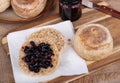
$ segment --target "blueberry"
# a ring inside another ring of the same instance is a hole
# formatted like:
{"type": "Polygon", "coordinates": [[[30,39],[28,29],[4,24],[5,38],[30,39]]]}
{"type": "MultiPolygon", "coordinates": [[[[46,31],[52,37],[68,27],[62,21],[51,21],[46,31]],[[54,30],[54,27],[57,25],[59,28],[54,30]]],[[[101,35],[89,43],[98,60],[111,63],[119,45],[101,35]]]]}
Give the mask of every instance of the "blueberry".
{"type": "Polygon", "coordinates": [[[29,47],[27,46],[25,46],[24,52],[27,53],[29,52],[29,47]]]}
{"type": "Polygon", "coordinates": [[[33,46],[37,47],[36,46],[34,41],[30,41],[31,46],[35,47],[33,46]]]}
{"type": "Polygon", "coordinates": [[[40,69],[38,67],[34,67],[34,72],[37,73],[38,73],[40,69]]]}
{"type": "Polygon", "coordinates": [[[39,54],[41,53],[37,51],[33,54],[38,58],[39,58],[41,54],[39,54]]]}
{"type": "Polygon", "coordinates": [[[34,67],[31,65],[29,65],[29,69],[30,71],[34,71],[34,67]]]}
{"type": "Polygon", "coordinates": [[[25,62],[30,62],[31,61],[29,56],[26,56],[25,58],[25,62]]]}
{"type": "Polygon", "coordinates": [[[44,63],[42,63],[41,67],[44,68],[48,68],[48,66],[44,63]]]}
{"type": "Polygon", "coordinates": [[[42,57],[43,56],[46,54],[43,52],[40,53],[42,57]]]}
{"type": "Polygon", "coordinates": [[[39,66],[40,67],[42,67],[42,63],[40,61],[39,66]]]}
{"type": "Polygon", "coordinates": [[[40,58],[41,55],[39,54],[34,55],[37,57],[35,58],[40,58]]]}
{"type": "Polygon", "coordinates": [[[37,67],[39,67],[39,63],[37,62],[32,66],[37,67]]]}
{"type": "Polygon", "coordinates": [[[44,46],[46,44],[44,43],[40,43],[39,46],[44,46]]]}
{"type": "Polygon", "coordinates": [[[51,63],[49,61],[46,61],[45,63],[48,67],[51,63]]]}
{"type": "Polygon", "coordinates": [[[34,61],[35,62],[39,61],[39,59],[37,58],[35,58],[34,61]]]}
{"type": "Polygon", "coordinates": [[[31,65],[34,65],[35,63],[35,61],[34,60],[30,60],[32,61],[28,63],[31,65]]]}
{"type": "Polygon", "coordinates": [[[50,64],[50,67],[53,67],[53,64],[50,64]]]}
{"type": "Polygon", "coordinates": [[[41,50],[41,51],[45,52],[43,51],[46,51],[46,49],[44,45],[41,50]]]}
{"type": "Polygon", "coordinates": [[[27,46],[25,46],[24,50],[28,50],[30,48],[27,46]]]}
{"type": "Polygon", "coordinates": [[[46,61],[51,62],[52,62],[51,57],[49,60],[48,57],[46,61]]]}
{"type": "Polygon", "coordinates": [[[31,60],[34,60],[36,57],[37,56],[31,56],[31,60]]]}
{"type": "Polygon", "coordinates": [[[50,44],[46,44],[47,47],[50,47],[50,44]]]}

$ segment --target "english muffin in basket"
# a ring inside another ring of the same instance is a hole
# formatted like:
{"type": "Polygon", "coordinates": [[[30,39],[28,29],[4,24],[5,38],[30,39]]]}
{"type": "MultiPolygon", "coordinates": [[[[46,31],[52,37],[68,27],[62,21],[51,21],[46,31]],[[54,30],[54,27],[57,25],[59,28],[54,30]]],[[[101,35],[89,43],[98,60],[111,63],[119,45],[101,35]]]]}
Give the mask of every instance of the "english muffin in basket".
{"type": "Polygon", "coordinates": [[[66,44],[66,40],[64,36],[61,34],[63,33],[61,33],[55,29],[49,28],[45,28],[43,29],[42,29],[30,35],[28,39],[35,38],[42,38],[53,41],[56,45],[58,49],[59,52],[62,52],[66,44]]]}
{"type": "Polygon", "coordinates": [[[19,62],[20,68],[27,74],[33,76],[40,76],[47,75],[52,73],[57,69],[59,62],[60,53],[57,48],[57,47],[52,41],[41,38],[34,38],[27,40],[22,46],[20,51],[19,62]]]}
{"type": "Polygon", "coordinates": [[[113,47],[113,40],[111,35],[108,29],[105,27],[101,25],[97,24],[89,24],[87,25],[86,25],[79,27],[79,29],[76,33],[74,41],[74,47],[76,52],[82,57],[87,60],[93,60],[93,61],[102,59],[108,56],[111,51],[112,51],[113,47]]]}
{"type": "Polygon", "coordinates": [[[11,0],[11,4],[14,11],[17,15],[23,18],[31,18],[36,16],[42,12],[46,5],[47,1],[48,0],[11,0]]]}
{"type": "Polygon", "coordinates": [[[4,12],[10,5],[10,0],[0,0],[0,12],[4,12]]]}

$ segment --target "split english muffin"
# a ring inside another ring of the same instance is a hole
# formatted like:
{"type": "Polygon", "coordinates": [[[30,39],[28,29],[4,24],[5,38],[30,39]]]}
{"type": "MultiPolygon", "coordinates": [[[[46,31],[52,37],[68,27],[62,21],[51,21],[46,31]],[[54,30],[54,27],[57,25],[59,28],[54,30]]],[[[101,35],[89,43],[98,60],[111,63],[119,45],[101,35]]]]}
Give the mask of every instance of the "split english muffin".
{"type": "Polygon", "coordinates": [[[63,33],[61,33],[55,29],[49,28],[45,28],[40,30],[36,32],[34,32],[34,33],[30,35],[28,39],[35,38],[42,38],[53,41],[56,45],[58,49],[59,52],[62,52],[65,47],[66,43],[66,39],[65,38],[62,34],[63,33]]]}
{"type": "Polygon", "coordinates": [[[108,54],[112,51],[113,47],[113,40],[111,35],[108,29],[105,27],[101,25],[97,24],[89,24],[87,25],[86,25],[79,27],[78,31],[76,33],[74,41],[74,47],[76,52],[83,58],[87,60],[91,60],[93,61],[102,59],[108,56],[108,54]]]}
{"type": "Polygon", "coordinates": [[[41,38],[32,38],[34,39],[30,39],[25,42],[22,46],[20,51],[19,60],[19,65],[22,70],[27,74],[33,76],[40,76],[47,75],[52,73],[57,69],[59,62],[60,54],[56,46],[52,41],[41,38]]]}
{"type": "Polygon", "coordinates": [[[11,4],[14,11],[17,15],[23,18],[31,18],[36,16],[42,12],[46,5],[47,1],[48,0],[11,0],[11,4]]]}
{"type": "Polygon", "coordinates": [[[34,76],[41,76],[50,74],[54,72],[57,68],[60,62],[59,63],[60,57],[60,55],[66,44],[65,44],[66,42],[64,41],[66,41],[64,36],[60,32],[55,29],[49,28],[45,28],[40,30],[36,32],[35,32],[30,35],[22,46],[20,50],[19,61],[20,68],[26,73],[29,75],[34,76]]]}

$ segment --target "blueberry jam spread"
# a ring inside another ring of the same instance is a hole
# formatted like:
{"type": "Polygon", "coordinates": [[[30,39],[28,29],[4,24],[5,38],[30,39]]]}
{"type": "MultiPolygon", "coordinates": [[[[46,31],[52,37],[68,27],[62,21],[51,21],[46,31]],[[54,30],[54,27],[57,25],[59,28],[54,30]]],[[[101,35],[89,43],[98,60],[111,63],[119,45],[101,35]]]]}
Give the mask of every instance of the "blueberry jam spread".
{"type": "Polygon", "coordinates": [[[40,43],[38,46],[34,43],[36,42],[30,41],[30,43],[31,47],[25,46],[24,48],[24,52],[26,56],[22,59],[27,63],[27,64],[30,71],[37,73],[39,72],[41,68],[47,69],[49,67],[53,67],[52,60],[52,56],[54,56],[53,50],[50,48],[50,44],[47,44],[43,42],[44,43],[40,43]]]}

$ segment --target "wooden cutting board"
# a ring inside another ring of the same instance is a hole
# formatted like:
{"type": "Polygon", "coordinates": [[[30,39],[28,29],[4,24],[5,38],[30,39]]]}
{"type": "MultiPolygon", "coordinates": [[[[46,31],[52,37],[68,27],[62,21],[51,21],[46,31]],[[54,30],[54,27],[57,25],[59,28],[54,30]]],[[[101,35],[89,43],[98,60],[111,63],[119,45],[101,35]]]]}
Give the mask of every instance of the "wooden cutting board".
{"type": "MultiPolygon", "coordinates": [[[[110,53],[108,57],[98,61],[92,62],[94,61],[89,62],[91,61],[86,61],[90,73],[94,71],[96,71],[100,68],[115,61],[120,59],[120,33],[119,35],[120,31],[119,29],[120,27],[120,20],[116,18],[114,18],[110,16],[96,10],[92,9],[84,8],[83,10],[83,14],[81,18],[78,20],[74,22],[73,23],[73,24],[75,28],[76,31],[78,28],[78,26],[81,26],[86,24],[95,23],[101,24],[108,28],[110,31],[112,35],[114,43],[114,48],[112,52],[110,53]]],[[[57,23],[62,21],[60,17],[59,18],[59,14],[55,14],[55,15],[47,17],[46,19],[41,19],[43,20],[39,21],[29,24],[25,26],[20,27],[7,33],[6,34],[3,38],[2,41],[3,46],[7,54],[9,55],[8,45],[7,42],[6,35],[11,32],[22,30],[30,28],[32,28],[40,26],[52,24],[57,23]]],[[[63,83],[72,81],[80,78],[81,77],[86,76],[84,75],[78,75],[76,76],[65,76],[59,77],[48,82],[49,83],[63,83]]],[[[67,27],[63,27],[65,26],[62,27],[67,29],[67,27]]]]}

